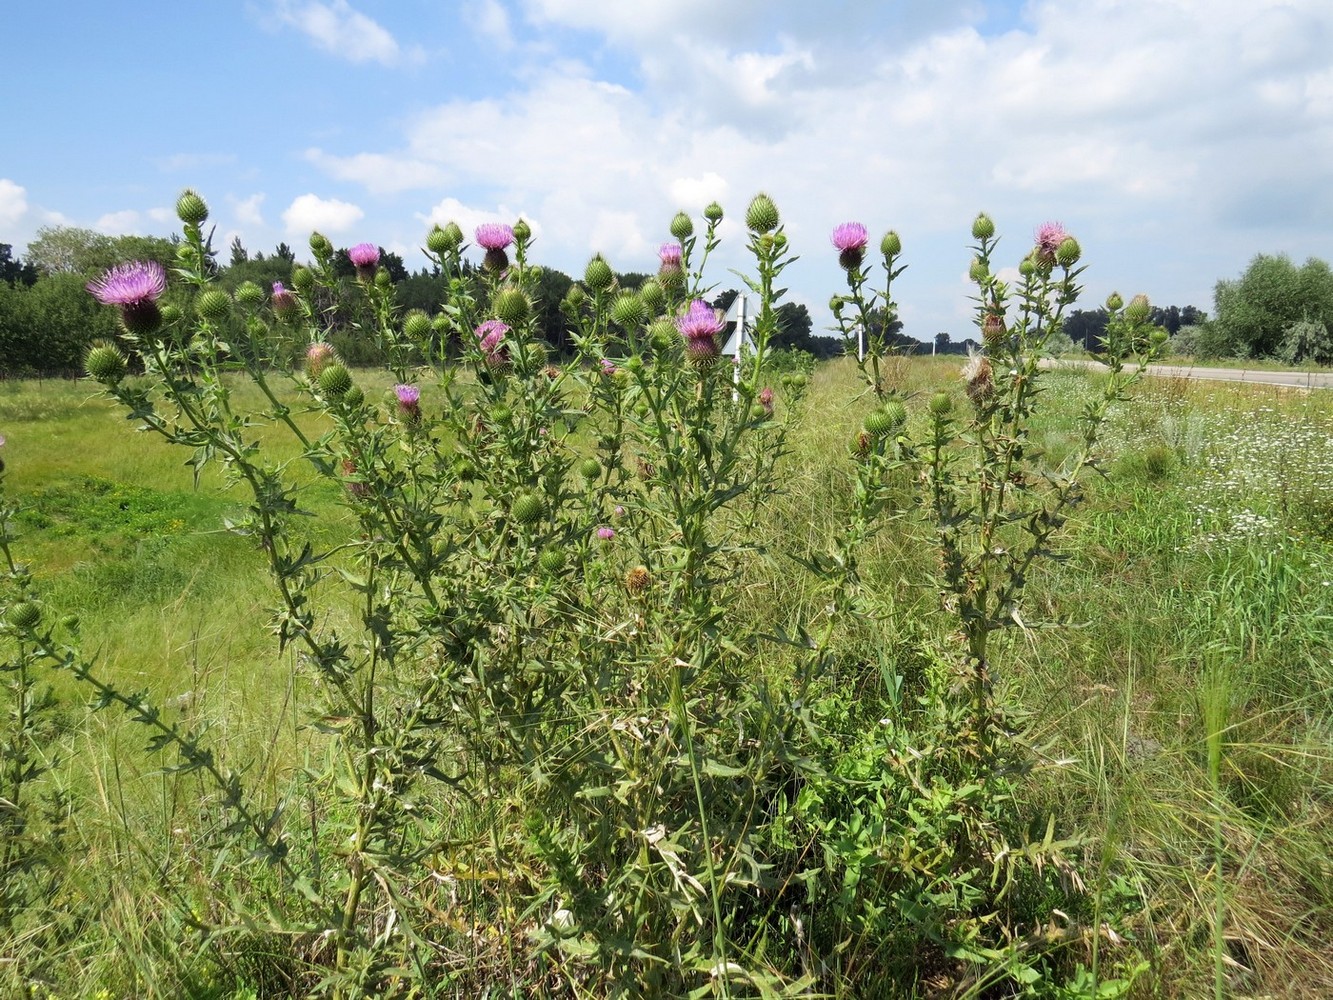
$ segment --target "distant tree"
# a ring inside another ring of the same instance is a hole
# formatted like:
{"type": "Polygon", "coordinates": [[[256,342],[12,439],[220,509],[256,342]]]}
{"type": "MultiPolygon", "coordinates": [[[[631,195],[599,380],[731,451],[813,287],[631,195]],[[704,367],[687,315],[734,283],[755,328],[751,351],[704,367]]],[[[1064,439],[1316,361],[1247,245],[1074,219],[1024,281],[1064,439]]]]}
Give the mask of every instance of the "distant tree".
{"type": "Polygon", "coordinates": [[[36,282],[38,275],[36,268],[29,262],[25,262],[21,259],[13,257],[11,244],[0,243],[0,281],[13,286],[17,285],[30,286],[36,282]]]}
{"type": "Polygon", "coordinates": [[[290,264],[294,264],[296,257],[295,251],[285,242],[280,242],[275,249],[275,256],[285,260],[290,264]]]}
{"type": "Polygon", "coordinates": [[[65,226],[53,226],[39,228],[34,240],[28,244],[26,255],[28,261],[43,275],[69,273],[90,275],[107,267],[112,263],[112,241],[110,237],[88,229],[65,226]]]}
{"type": "Polygon", "coordinates": [[[1333,274],[1327,262],[1311,257],[1298,269],[1286,255],[1269,256],[1261,254],[1255,257],[1239,280],[1217,282],[1214,301],[1218,342],[1230,345],[1233,350],[1255,357],[1271,356],[1278,353],[1288,328],[1301,321],[1333,327],[1333,274]]]}
{"type": "Polygon", "coordinates": [[[86,277],[73,273],[58,273],[39,279],[33,286],[0,284],[0,373],[8,375],[73,375],[81,370],[83,354],[94,339],[113,339],[119,333],[114,311],[99,306],[85,288],[86,277]]]}
{"type": "Polygon", "coordinates": [[[776,332],[770,339],[770,345],[777,349],[786,349],[808,350],[810,345],[813,322],[808,309],[804,304],[794,303],[784,303],[775,309],[776,332]]]}
{"type": "Polygon", "coordinates": [[[245,264],[249,261],[249,255],[243,245],[239,236],[235,236],[230,246],[230,267],[234,267],[245,264]]]}
{"type": "Polygon", "coordinates": [[[1076,310],[1065,316],[1062,326],[1064,332],[1074,345],[1090,352],[1098,352],[1101,348],[1101,340],[1104,335],[1109,317],[1104,307],[1093,310],[1076,310]]]}

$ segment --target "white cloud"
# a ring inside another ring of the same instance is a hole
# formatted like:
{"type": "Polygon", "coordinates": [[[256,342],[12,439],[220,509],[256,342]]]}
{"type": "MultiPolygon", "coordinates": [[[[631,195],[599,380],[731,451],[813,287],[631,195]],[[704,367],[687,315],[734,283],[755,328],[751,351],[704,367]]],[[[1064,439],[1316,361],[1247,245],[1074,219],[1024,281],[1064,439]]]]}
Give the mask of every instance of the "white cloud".
{"type": "Polygon", "coordinates": [[[406,55],[391,33],[375,21],[353,9],[345,0],[331,0],[327,2],[280,0],[275,9],[278,20],[300,31],[326,52],[355,63],[375,61],[388,66],[402,62],[406,55]]]}
{"type": "Polygon", "coordinates": [[[137,235],[141,233],[139,212],[132,210],[123,210],[116,212],[105,214],[95,222],[93,228],[98,231],[114,236],[125,235],[137,235]]]}
{"type": "Polygon", "coordinates": [[[464,15],[477,33],[502,49],[511,49],[515,44],[509,15],[507,10],[499,0],[481,0],[481,2],[464,6],[464,15]]]}
{"type": "Polygon", "coordinates": [[[306,236],[316,230],[326,234],[346,231],[358,223],[365,215],[364,211],[356,205],[336,199],[323,199],[311,192],[297,197],[281,215],[287,232],[306,236]]]}
{"type": "Polygon", "coordinates": [[[178,218],[173,208],[157,207],[148,210],[146,214],[154,223],[165,224],[174,228],[178,218]]]}
{"type": "Polygon", "coordinates": [[[305,158],[337,179],[359,183],[376,194],[437,187],[447,182],[448,175],[441,165],[408,156],[366,153],[344,156],[331,155],[316,147],[306,151],[305,158]]]}
{"type": "Polygon", "coordinates": [[[0,226],[13,227],[17,225],[20,219],[27,213],[28,205],[25,188],[6,178],[0,178],[0,226]]]}
{"type": "Polygon", "coordinates": [[[712,170],[696,177],[680,177],[671,181],[667,189],[671,198],[683,209],[698,213],[711,202],[722,202],[727,198],[729,186],[725,178],[712,170]]]}
{"type": "Polygon", "coordinates": [[[428,230],[435,225],[444,226],[451,222],[456,222],[464,234],[467,242],[471,243],[477,226],[483,223],[503,222],[510,225],[521,216],[527,221],[534,234],[534,238],[540,237],[542,230],[540,223],[527,213],[516,212],[502,205],[493,210],[468,205],[451,196],[436,204],[424,215],[416,215],[423,224],[423,230],[428,230]]]}
{"type": "Polygon", "coordinates": [[[262,193],[255,193],[243,199],[232,196],[227,197],[234,219],[243,226],[262,227],[264,223],[260,207],[266,196],[262,193]]]}

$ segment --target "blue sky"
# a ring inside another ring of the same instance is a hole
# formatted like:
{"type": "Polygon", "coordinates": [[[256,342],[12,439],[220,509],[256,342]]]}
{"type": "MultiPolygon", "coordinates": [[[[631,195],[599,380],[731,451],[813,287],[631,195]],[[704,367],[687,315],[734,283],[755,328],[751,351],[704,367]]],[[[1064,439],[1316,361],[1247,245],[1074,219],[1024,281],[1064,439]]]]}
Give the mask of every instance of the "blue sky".
{"type": "Polygon", "coordinates": [[[235,234],[253,251],[289,242],[302,256],[312,227],[344,246],[369,240],[401,253],[412,267],[430,223],[530,220],[539,262],[579,275],[592,252],[603,252],[619,270],[652,271],[672,214],[718,200],[729,214],[714,279],[722,288],[739,284],[727,268],[745,268],[740,220],[750,196],[763,189],[777,201],[799,262],[787,272],[790,299],[809,304],[819,326],[828,322],[827,297],[843,286],[828,233],[848,219],[901,233],[909,268],[896,290],[908,334],[969,336],[968,229],[977,210],[990,212],[1003,235],[1002,260],[1017,263],[1040,222],[1059,219],[1085,246],[1084,306],[1093,307],[1112,290],[1211,309],[1214,282],[1238,275],[1257,252],[1333,258],[1333,7],[1324,0],[1065,0],[1061,3],[976,0],[733,0],[251,0],[203,3],[145,0],[133,5],[54,0],[6,5],[0,36],[6,87],[0,110],[0,240],[22,249],[40,227],[67,223],[113,233],[171,233],[174,196],[188,184],[208,198],[223,251],[235,234]]]}

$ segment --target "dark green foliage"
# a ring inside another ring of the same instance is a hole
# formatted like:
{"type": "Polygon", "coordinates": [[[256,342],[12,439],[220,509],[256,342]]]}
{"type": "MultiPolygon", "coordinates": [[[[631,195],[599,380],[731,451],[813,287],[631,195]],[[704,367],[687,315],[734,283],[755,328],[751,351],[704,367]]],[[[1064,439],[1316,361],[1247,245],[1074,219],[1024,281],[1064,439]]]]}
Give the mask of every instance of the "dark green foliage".
{"type": "Polygon", "coordinates": [[[81,373],[84,354],[94,339],[113,339],[118,334],[118,323],[113,312],[99,306],[86,289],[84,276],[72,273],[59,273],[40,279],[32,286],[0,284],[0,374],[11,377],[25,375],[73,375],[81,373]]]}
{"type": "Polygon", "coordinates": [[[1286,330],[1297,321],[1321,323],[1326,327],[1333,325],[1333,273],[1326,262],[1312,257],[1298,268],[1286,255],[1261,255],[1255,257],[1243,275],[1235,281],[1218,281],[1215,290],[1215,319],[1221,339],[1237,351],[1253,357],[1269,357],[1279,354],[1286,330]]]}

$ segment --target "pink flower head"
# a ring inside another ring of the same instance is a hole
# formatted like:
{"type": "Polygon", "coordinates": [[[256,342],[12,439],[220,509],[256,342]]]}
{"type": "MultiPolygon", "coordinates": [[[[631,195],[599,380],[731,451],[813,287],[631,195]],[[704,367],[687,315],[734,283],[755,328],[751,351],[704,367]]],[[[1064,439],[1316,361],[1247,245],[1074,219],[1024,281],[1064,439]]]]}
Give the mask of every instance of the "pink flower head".
{"type": "Polygon", "coordinates": [[[271,303],[275,313],[282,317],[290,316],[297,308],[297,299],[291,290],[286,289],[282,282],[274,282],[272,288],[271,303]]]}
{"type": "Polygon", "coordinates": [[[683,256],[683,251],[680,243],[663,243],[658,250],[662,267],[681,267],[683,256]]]}
{"type": "Polygon", "coordinates": [[[609,541],[613,539],[616,533],[613,528],[603,525],[596,528],[596,537],[603,541],[609,541]]]}
{"type": "Polygon", "coordinates": [[[614,362],[604,357],[600,362],[602,373],[607,376],[613,376],[617,373],[618,369],[614,362]]]}
{"type": "Polygon", "coordinates": [[[308,348],[306,354],[306,362],[307,370],[312,377],[317,378],[327,365],[335,359],[335,353],[329,344],[322,342],[314,342],[308,348]]]}
{"type": "Polygon", "coordinates": [[[686,353],[690,360],[701,365],[709,363],[718,356],[719,352],[716,336],[722,330],[723,325],[716,311],[703,300],[695,299],[691,303],[687,312],[676,319],[676,326],[684,339],[686,353]]]}
{"type": "Polygon", "coordinates": [[[86,288],[102,305],[118,305],[124,307],[132,307],[154,302],[166,291],[166,276],[164,267],[156,261],[143,262],[134,261],[122,264],[109,270],[100,278],[87,284],[86,288]]]}
{"type": "Polygon", "coordinates": [[[758,401],[767,417],[772,417],[774,413],[774,394],[771,387],[764,387],[759,394],[758,401]]]}
{"type": "Polygon", "coordinates": [[[102,305],[119,305],[123,324],[129,332],[139,334],[148,334],[156,330],[162,324],[162,313],[155,302],[166,290],[166,273],[162,265],[154,261],[132,261],[108,270],[100,279],[88,283],[85,287],[102,305]]]}
{"type": "Polygon", "coordinates": [[[481,350],[488,354],[493,353],[501,344],[510,329],[508,325],[497,319],[492,319],[485,321],[476,327],[474,332],[479,340],[481,350]]]}
{"type": "Polygon", "coordinates": [[[514,241],[513,229],[509,225],[496,223],[483,223],[476,228],[476,243],[487,251],[506,250],[514,241]]]}
{"type": "Polygon", "coordinates": [[[420,418],[419,402],[420,396],[420,389],[416,386],[404,384],[397,384],[394,389],[400,410],[409,421],[414,422],[420,418]]]}
{"type": "Polygon", "coordinates": [[[868,241],[868,233],[866,227],[858,222],[845,222],[835,227],[831,236],[833,246],[841,253],[854,250],[863,251],[868,241]]]}
{"type": "Polygon", "coordinates": [[[1044,223],[1038,227],[1035,233],[1036,246],[1040,254],[1044,257],[1048,255],[1053,259],[1057,249],[1064,240],[1068,238],[1068,234],[1060,222],[1051,221],[1044,223]]]}
{"type": "Polygon", "coordinates": [[[368,269],[374,269],[379,263],[379,249],[372,243],[362,243],[352,247],[348,251],[348,257],[356,268],[360,271],[368,269]]]}

